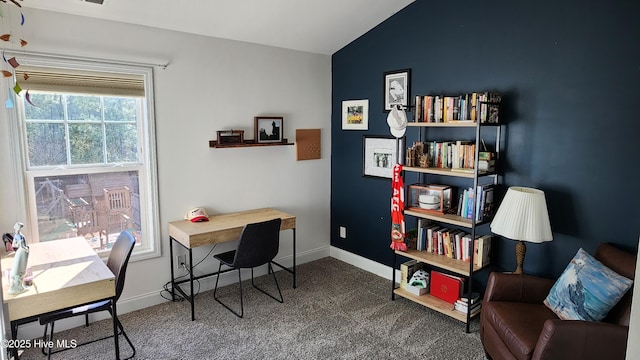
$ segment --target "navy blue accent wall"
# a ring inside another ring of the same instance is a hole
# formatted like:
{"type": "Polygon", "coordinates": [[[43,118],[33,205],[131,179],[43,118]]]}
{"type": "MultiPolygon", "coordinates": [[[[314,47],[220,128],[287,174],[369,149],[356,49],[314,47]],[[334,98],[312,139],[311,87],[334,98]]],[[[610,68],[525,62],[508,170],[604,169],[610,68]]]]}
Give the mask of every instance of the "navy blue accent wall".
{"type": "MultiPolygon", "coordinates": [[[[526,273],[553,277],[559,275],[580,246],[592,253],[600,241],[612,242],[629,251],[637,251],[640,228],[640,36],[640,2],[616,0],[580,1],[575,0],[526,2],[516,1],[436,1],[418,0],[333,55],[331,245],[391,266],[390,235],[390,180],[362,177],[362,135],[389,135],[382,99],[383,73],[391,70],[411,68],[411,94],[446,93],[498,90],[504,94],[505,112],[504,184],[539,188],[545,191],[554,235],[552,243],[528,244],[525,268],[526,273]],[[369,129],[365,131],[341,130],[341,101],[350,99],[369,99],[369,129]],[[347,239],[339,238],[339,226],[347,227],[347,239]]],[[[495,245],[494,264],[499,271],[515,269],[514,241],[500,238],[495,245]]]]}

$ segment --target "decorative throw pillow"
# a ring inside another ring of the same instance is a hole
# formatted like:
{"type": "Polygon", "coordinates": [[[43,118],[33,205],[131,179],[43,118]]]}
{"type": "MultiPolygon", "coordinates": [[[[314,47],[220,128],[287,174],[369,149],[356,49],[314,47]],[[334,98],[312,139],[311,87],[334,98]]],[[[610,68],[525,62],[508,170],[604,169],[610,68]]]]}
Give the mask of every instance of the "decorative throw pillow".
{"type": "Polygon", "coordinates": [[[615,306],[632,285],[633,281],[616,273],[594,258],[584,250],[581,247],[556,282],[545,300],[544,304],[563,320],[576,320],[599,321],[605,317],[611,308],[615,306]]]}

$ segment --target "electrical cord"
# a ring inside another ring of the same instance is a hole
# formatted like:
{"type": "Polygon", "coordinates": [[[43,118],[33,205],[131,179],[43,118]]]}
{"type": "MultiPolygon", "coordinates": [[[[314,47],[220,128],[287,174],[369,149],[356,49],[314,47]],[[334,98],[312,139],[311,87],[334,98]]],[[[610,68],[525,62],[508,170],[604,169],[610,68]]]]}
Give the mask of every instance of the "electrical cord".
{"type": "MultiPolygon", "coordinates": [[[[174,292],[175,298],[171,297],[172,290],[171,285],[171,281],[167,281],[163,286],[163,290],[160,291],[160,296],[166,300],[177,302],[186,300],[182,294],[178,292],[174,292]],[[169,295],[165,295],[166,292],[169,295]]],[[[208,253],[199,261],[194,264],[191,268],[191,270],[185,265],[181,268],[186,271],[186,274],[179,276],[173,280],[176,281],[186,278],[190,275],[192,270],[193,270],[207,258],[209,257],[215,248],[216,248],[217,244],[215,243],[208,253]]],[[[193,296],[194,298],[199,294],[200,290],[200,282],[197,278],[193,281],[197,284],[197,288],[194,292],[193,296]]]]}

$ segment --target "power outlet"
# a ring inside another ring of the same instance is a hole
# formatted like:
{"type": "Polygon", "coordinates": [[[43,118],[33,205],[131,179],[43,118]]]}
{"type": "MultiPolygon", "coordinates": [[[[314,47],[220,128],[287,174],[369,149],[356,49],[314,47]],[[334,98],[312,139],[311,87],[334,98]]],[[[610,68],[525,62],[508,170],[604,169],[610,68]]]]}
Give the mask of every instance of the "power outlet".
{"type": "Polygon", "coordinates": [[[340,226],[339,230],[339,234],[340,238],[346,239],[347,236],[346,231],[346,227],[342,226],[340,226]]]}
{"type": "Polygon", "coordinates": [[[177,255],[176,257],[176,261],[175,265],[177,270],[183,269],[183,263],[185,266],[187,265],[186,260],[186,254],[182,254],[184,255],[177,255]]]}

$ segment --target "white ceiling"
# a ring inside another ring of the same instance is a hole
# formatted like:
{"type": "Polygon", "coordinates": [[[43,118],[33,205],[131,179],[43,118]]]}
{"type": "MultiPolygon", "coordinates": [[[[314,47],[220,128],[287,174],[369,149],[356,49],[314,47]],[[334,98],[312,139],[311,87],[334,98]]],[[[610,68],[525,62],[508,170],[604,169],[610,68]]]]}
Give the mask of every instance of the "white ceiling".
{"type": "Polygon", "coordinates": [[[191,0],[105,0],[103,6],[78,0],[24,0],[21,4],[26,7],[91,17],[197,34],[330,55],[351,42],[414,1],[410,0],[191,0]]]}

